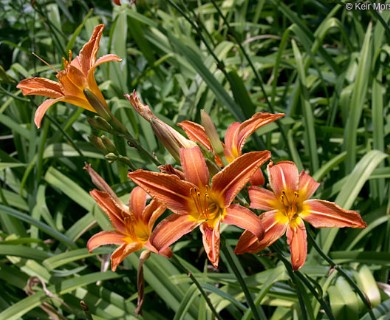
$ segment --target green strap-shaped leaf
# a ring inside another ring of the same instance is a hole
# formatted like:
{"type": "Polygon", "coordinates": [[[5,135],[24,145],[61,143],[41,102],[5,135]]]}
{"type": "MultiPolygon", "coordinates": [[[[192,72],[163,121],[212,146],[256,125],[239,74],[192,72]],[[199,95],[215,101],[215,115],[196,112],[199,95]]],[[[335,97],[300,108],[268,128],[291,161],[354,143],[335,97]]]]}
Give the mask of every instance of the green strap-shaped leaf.
{"type": "MultiPolygon", "coordinates": [[[[46,173],[45,180],[51,185],[64,193],[70,198],[88,211],[91,211],[93,206],[95,202],[90,195],[75,182],[65,175],[53,167],[50,167],[46,173]]],[[[81,168],[80,170],[81,174],[83,171],[81,168]]]]}
{"type": "MultiPolygon", "coordinates": [[[[351,208],[359,193],[365,183],[369,178],[374,169],[388,156],[384,153],[376,150],[371,150],[360,160],[346,180],[339,194],[336,199],[336,203],[346,209],[351,208]]],[[[319,234],[320,246],[325,253],[328,253],[333,243],[339,229],[335,228],[330,229],[322,229],[319,234]]],[[[363,218],[364,220],[364,213],[363,218]]]]}
{"type": "Polygon", "coordinates": [[[34,219],[30,216],[26,214],[20,212],[14,209],[0,204],[0,213],[2,214],[6,214],[33,225],[40,229],[42,231],[61,242],[72,248],[76,248],[76,246],[74,242],[60,232],[52,228],[46,224],[40,221],[38,221],[34,219]]]}
{"type": "Polygon", "coordinates": [[[370,74],[372,59],[371,40],[372,26],[370,23],[359,55],[359,63],[350,100],[349,101],[348,112],[349,112],[346,125],[345,136],[345,149],[347,153],[346,164],[347,173],[352,172],[353,169],[356,163],[357,147],[357,132],[363,108],[366,98],[366,94],[368,86],[368,82],[370,78],[370,74]]]}
{"type": "Polygon", "coordinates": [[[0,255],[7,255],[20,257],[35,260],[41,261],[49,257],[49,254],[46,252],[38,249],[20,245],[19,245],[0,244],[0,255]]]}
{"type": "MultiPolygon", "coordinates": [[[[61,295],[68,293],[78,288],[80,288],[92,283],[112,279],[117,279],[122,276],[112,272],[98,272],[70,279],[65,280],[61,282],[54,286],[54,285],[47,287],[48,291],[60,296],[61,295]]],[[[45,300],[48,298],[45,294],[45,292],[41,291],[19,301],[7,309],[0,313],[0,320],[18,320],[29,311],[34,308],[38,306],[45,300]]]]}
{"type": "Polygon", "coordinates": [[[169,38],[174,45],[178,52],[184,56],[188,60],[192,66],[199,74],[216,96],[222,104],[225,107],[234,115],[236,119],[240,121],[244,121],[245,117],[241,109],[214,76],[206,67],[203,62],[201,58],[193,49],[179,41],[177,38],[169,34],[168,35],[169,38]]]}

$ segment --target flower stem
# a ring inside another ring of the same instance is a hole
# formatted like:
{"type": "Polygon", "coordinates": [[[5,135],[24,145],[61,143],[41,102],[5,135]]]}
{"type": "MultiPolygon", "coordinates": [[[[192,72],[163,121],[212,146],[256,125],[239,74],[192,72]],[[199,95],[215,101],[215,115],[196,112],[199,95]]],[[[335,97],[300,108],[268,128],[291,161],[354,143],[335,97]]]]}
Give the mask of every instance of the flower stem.
{"type": "MultiPolygon", "coordinates": [[[[306,278],[300,271],[294,271],[292,270],[290,262],[283,256],[281,248],[278,246],[278,242],[273,245],[273,248],[277,253],[280,259],[285,266],[293,282],[299,287],[297,283],[298,279],[306,286],[320,304],[326,314],[330,320],[334,320],[335,319],[331,310],[326,302],[323,298],[315,289],[306,278]]],[[[298,298],[302,309],[302,306],[306,310],[305,304],[302,297],[301,298],[299,292],[297,292],[298,298]]],[[[306,317],[306,313],[302,316],[306,317]]]]}
{"type": "Polygon", "coordinates": [[[290,262],[283,256],[282,250],[278,247],[276,242],[273,246],[279,257],[279,258],[285,266],[288,273],[292,282],[294,283],[297,289],[296,291],[300,308],[301,308],[302,320],[306,320],[308,319],[306,307],[304,299],[301,293],[301,291],[303,292],[302,286],[300,282],[298,280],[293,270],[292,269],[290,262]]]}
{"type": "Polygon", "coordinates": [[[174,254],[171,258],[173,263],[180,269],[187,274],[192,281],[198,289],[201,295],[202,295],[210,309],[216,319],[220,320],[224,320],[223,319],[218,313],[214,307],[208,296],[201,285],[200,284],[195,277],[192,272],[188,271],[187,269],[175,255],[174,254]]]}
{"type": "Polygon", "coordinates": [[[264,320],[267,319],[263,311],[259,312],[259,311],[255,304],[243,277],[242,276],[238,268],[234,262],[232,255],[229,249],[226,244],[227,243],[221,243],[221,249],[226,259],[227,264],[228,264],[234,273],[243,291],[246,298],[248,304],[253,314],[253,318],[256,320],[260,320],[260,319],[264,320]]]}
{"type": "Polygon", "coordinates": [[[297,271],[295,273],[298,277],[305,285],[315,297],[320,304],[326,314],[330,320],[334,320],[335,319],[329,306],[324,300],[318,293],[315,289],[301,272],[297,271]]]}
{"type": "Polygon", "coordinates": [[[124,135],[124,136],[127,141],[127,144],[131,147],[132,147],[136,148],[139,153],[144,157],[150,158],[154,164],[158,166],[161,165],[160,161],[152,154],[140,145],[137,140],[136,140],[128,133],[124,135]]]}
{"type": "Polygon", "coordinates": [[[376,318],[372,310],[372,307],[370,302],[367,298],[366,296],[357,285],[345,271],[338,265],[327,255],[323,252],[323,251],[318,245],[312,236],[310,232],[308,232],[307,231],[308,239],[311,244],[324,260],[328,262],[332,268],[336,269],[345,279],[351,286],[356,292],[359,296],[368,309],[368,312],[372,320],[375,320],[376,318]]]}

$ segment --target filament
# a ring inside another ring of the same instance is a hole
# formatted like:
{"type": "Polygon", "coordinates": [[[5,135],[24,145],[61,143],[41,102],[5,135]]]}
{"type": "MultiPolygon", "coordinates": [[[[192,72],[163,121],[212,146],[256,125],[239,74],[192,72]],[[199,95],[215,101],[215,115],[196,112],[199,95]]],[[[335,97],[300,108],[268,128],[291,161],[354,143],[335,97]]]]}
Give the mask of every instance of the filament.
{"type": "Polygon", "coordinates": [[[51,65],[43,59],[33,52],[32,53],[33,55],[46,65],[55,72],[58,73],[59,71],[57,70],[51,65]]]}

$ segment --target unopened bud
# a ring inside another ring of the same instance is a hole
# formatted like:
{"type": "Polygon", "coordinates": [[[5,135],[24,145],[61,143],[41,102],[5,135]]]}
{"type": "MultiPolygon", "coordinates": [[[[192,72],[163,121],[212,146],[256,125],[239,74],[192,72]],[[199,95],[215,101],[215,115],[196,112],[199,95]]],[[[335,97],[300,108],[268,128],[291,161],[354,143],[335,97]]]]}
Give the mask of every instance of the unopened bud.
{"type": "Polygon", "coordinates": [[[101,137],[102,142],[104,145],[107,151],[111,153],[117,153],[117,149],[116,147],[111,140],[107,137],[103,135],[101,137]]]}
{"type": "Polygon", "coordinates": [[[158,138],[162,143],[168,151],[176,160],[180,161],[180,148],[191,148],[196,146],[195,142],[189,140],[183,136],[177,131],[159,119],[155,118],[156,119],[151,121],[152,128],[158,138]]]}
{"type": "Polygon", "coordinates": [[[86,98],[91,105],[95,110],[101,117],[109,122],[110,121],[112,117],[111,113],[108,109],[105,104],[105,102],[102,102],[92,91],[88,89],[84,89],[83,91],[86,98]]]}
{"type": "Polygon", "coordinates": [[[99,116],[97,116],[93,118],[88,118],[88,121],[91,126],[92,127],[97,130],[105,131],[106,132],[113,133],[113,129],[112,127],[106,120],[99,116]]]}
{"type": "Polygon", "coordinates": [[[203,126],[211,144],[214,151],[219,157],[223,157],[224,153],[224,149],[214,124],[210,116],[203,110],[201,110],[201,120],[202,126],[203,126]]]}
{"type": "Polygon", "coordinates": [[[115,193],[102,177],[92,168],[90,164],[86,163],[84,167],[84,168],[88,173],[89,174],[94,185],[99,189],[108,193],[118,206],[123,206],[123,210],[125,208],[123,204],[119,199],[115,193]]]}
{"type": "Polygon", "coordinates": [[[128,130],[126,128],[116,117],[112,116],[112,118],[110,122],[111,126],[115,129],[116,132],[123,135],[127,135],[128,134],[128,130]]]}
{"type": "Polygon", "coordinates": [[[138,97],[135,90],[134,90],[132,94],[125,94],[125,98],[130,102],[133,107],[137,112],[139,114],[146,120],[149,122],[154,118],[156,118],[156,117],[151,110],[149,106],[142,103],[138,97]]]}
{"type": "Polygon", "coordinates": [[[106,148],[103,143],[101,138],[94,135],[90,135],[89,138],[90,142],[98,149],[102,151],[107,152],[106,148]]]}
{"type": "Polygon", "coordinates": [[[118,156],[113,153],[109,153],[105,155],[105,158],[111,163],[116,161],[117,159],[118,161],[118,156]]]}
{"type": "Polygon", "coordinates": [[[180,154],[179,152],[180,148],[191,148],[196,146],[196,143],[186,138],[173,128],[155,116],[148,105],[144,105],[140,100],[135,91],[130,95],[124,95],[130,102],[136,111],[145,119],[150,123],[154,132],[160,141],[165,147],[168,151],[176,160],[180,160],[180,154]]]}

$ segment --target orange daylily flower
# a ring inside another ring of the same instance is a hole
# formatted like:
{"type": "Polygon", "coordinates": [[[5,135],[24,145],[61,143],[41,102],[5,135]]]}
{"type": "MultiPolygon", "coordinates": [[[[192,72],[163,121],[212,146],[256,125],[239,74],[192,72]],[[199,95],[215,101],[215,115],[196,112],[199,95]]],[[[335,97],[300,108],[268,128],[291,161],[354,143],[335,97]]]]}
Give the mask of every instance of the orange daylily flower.
{"type": "Polygon", "coordinates": [[[45,78],[35,77],[22,80],[16,87],[22,90],[23,95],[36,95],[50,98],[42,103],[36,111],[34,120],[37,127],[39,128],[43,117],[49,107],[60,101],[69,103],[96,113],[96,109],[92,106],[85,96],[83,91],[86,89],[90,90],[98,99],[102,105],[108,108],[107,104],[98,86],[94,77],[94,72],[97,66],[103,63],[113,61],[122,61],[116,54],[108,54],[96,59],[99,48],[99,44],[104,28],[104,24],[96,26],[90,39],[83,47],[78,55],[72,61],[72,51],[69,52],[69,61],[64,59],[64,70],[58,72],[56,76],[59,82],[56,82],[45,78]]]}
{"type": "Polygon", "coordinates": [[[263,188],[253,186],[249,188],[249,195],[251,202],[250,207],[255,209],[266,210],[261,216],[265,231],[264,237],[260,239],[252,235],[250,231],[245,231],[240,238],[234,253],[240,254],[245,252],[256,253],[272,244],[285,233],[287,234],[287,241],[290,247],[292,268],[296,270],[303,266],[307,255],[307,247],[305,221],[317,228],[328,227],[335,227],[340,228],[344,227],[361,228],[367,227],[362,218],[356,211],[343,209],[335,203],[316,199],[309,199],[314,193],[320,184],[303,171],[299,174],[297,167],[292,161],[281,161],[274,166],[271,162],[268,166],[269,182],[273,192],[263,188]]]}
{"type": "MultiPolygon", "coordinates": [[[[258,112],[249,119],[241,123],[237,122],[232,123],[226,130],[223,147],[223,153],[228,163],[230,163],[240,156],[242,155],[242,150],[246,140],[250,136],[259,128],[284,116],[284,113],[273,114],[262,112],[258,112]]],[[[201,114],[206,120],[206,125],[203,126],[188,120],[177,123],[186,133],[190,139],[198,143],[210,151],[214,153],[216,163],[221,167],[223,166],[223,162],[214,147],[216,143],[213,143],[211,138],[215,129],[212,124],[210,117],[205,112],[201,114]]],[[[260,169],[251,179],[252,184],[260,185],[264,183],[264,178],[260,169]]]]}
{"type": "MultiPolygon", "coordinates": [[[[147,205],[147,194],[141,187],[136,187],[130,194],[130,199],[128,205],[123,204],[106,182],[88,165],[84,168],[88,171],[94,183],[100,190],[92,190],[90,193],[97,203],[109,218],[114,229],[113,231],[101,231],[90,238],[86,246],[90,252],[99,246],[114,244],[119,246],[111,256],[111,268],[114,272],[118,265],[130,254],[143,248],[157,253],[157,251],[151,244],[149,239],[154,225],[156,221],[166,209],[163,205],[156,200],[153,200],[147,205]]],[[[170,256],[171,252],[169,248],[158,252],[164,256],[170,256]]]]}
{"type": "Polygon", "coordinates": [[[235,225],[241,228],[249,230],[257,237],[262,237],[263,229],[260,219],[250,210],[240,205],[232,203],[238,193],[245,185],[256,170],[270,158],[270,151],[250,152],[242,155],[215,175],[209,182],[210,176],[205,159],[199,147],[197,147],[180,149],[180,156],[184,180],[179,175],[153,172],[141,170],[129,173],[129,177],[151,195],[167,206],[174,213],[158,224],[152,234],[150,241],[157,250],[164,250],[184,235],[190,232],[199,225],[203,236],[203,244],[208,257],[214,267],[218,267],[220,244],[220,224],[225,223],[235,225]]]}

